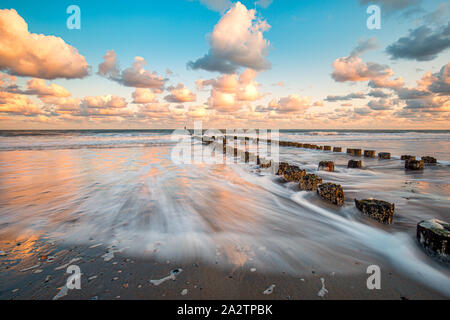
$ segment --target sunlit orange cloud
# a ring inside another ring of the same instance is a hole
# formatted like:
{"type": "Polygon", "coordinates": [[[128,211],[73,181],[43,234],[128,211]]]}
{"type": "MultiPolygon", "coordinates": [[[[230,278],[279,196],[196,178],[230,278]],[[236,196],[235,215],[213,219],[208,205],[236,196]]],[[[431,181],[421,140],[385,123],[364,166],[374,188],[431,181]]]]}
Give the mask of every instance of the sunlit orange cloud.
{"type": "Polygon", "coordinates": [[[38,79],[34,78],[27,82],[27,93],[30,94],[36,95],[39,97],[51,96],[60,98],[63,97],[68,97],[72,95],[68,90],[61,86],[56,84],[51,84],[47,86],[44,79],[38,79]]]}
{"type": "Polygon", "coordinates": [[[169,102],[179,103],[188,102],[194,102],[196,99],[196,95],[182,84],[180,83],[175,87],[169,87],[168,90],[170,91],[170,95],[166,96],[165,100],[169,102]]]}
{"type": "Polygon", "coordinates": [[[264,32],[270,29],[270,25],[264,20],[257,17],[255,9],[248,9],[241,2],[237,1],[231,7],[221,18],[214,28],[209,37],[210,49],[207,54],[197,60],[188,62],[188,67],[192,69],[201,69],[230,74],[236,73],[239,67],[249,68],[259,71],[265,70],[271,67],[270,63],[266,58],[270,44],[270,42],[264,38],[264,32]]]}
{"type": "Polygon", "coordinates": [[[254,80],[257,76],[257,72],[251,69],[247,69],[239,76],[239,82],[240,86],[237,93],[239,101],[246,101],[250,102],[259,100],[262,96],[257,88],[261,85],[254,80]]]}
{"type": "Polygon", "coordinates": [[[201,90],[207,87],[211,87],[210,96],[207,103],[211,108],[221,112],[235,112],[244,106],[244,102],[252,102],[260,99],[264,96],[259,91],[260,84],[255,81],[257,74],[256,70],[246,69],[240,75],[236,74],[223,74],[214,79],[197,81],[197,87],[201,90]]]}
{"type": "Polygon", "coordinates": [[[127,106],[127,103],[123,97],[121,97],[113,95],[106,95],[104,96],[88,96],[84,98],[82,102],[82,106],[88,108],[97,108],[101,109],[106,108],[123,108],[127,106]]]}
{"type": "Polygon", "coordinates": [[[14,86],[16,84],[17,78],[18,77],[7,75],[9,74],[1,73],[0,71],[0,89],[2,86],[2,88],[10,86],[14,86]]]}
{"type": "Polygon", "coordinates": [[[208,120],[209,112],[208,114],[207,106],[193,106],[189,108],[189,110],[186,115],[188,119],[189,118],[193,118],[198,119],[208,120]]]}
{"type": "Polygon", "coordinates": [[[199,89],[203,89],[204,87],[211,86],[215,89],[222,92],[229,93],[235,93],[239,87],[238,76],[237,74],[222,74],[215,79],[205,80],[199,79],[196,83],[199,89]]]}
{"type": "Polygon", "coordinates": [[[40,98],[43,103],[47,106],[55,106],[55,113],[59,114],[70,113],[75,113],[79,111],[79,107],[81,102],[81,99],[72,97],[58,97],[48,96],[44,96],[40,98]]]}
{"type": "Polygon", "coordinates": [[[108,50],[104,57],[104,62],[99,65],[97,74],[128,87],[153,89],[152,90],[157,93],[161,93],[164,89],[164,85],[168,79],[164,79],[155,72],[151,72],[145,69],[146,61],[143,57],[136,56],[132,66],[120,71],[116,54],[113,50],[108,50]]]}
{"type": "MultiPolygon", "coordinates": [[[[255,21],[255,11],[246,9],[242,4],[235,4],[230,14],[223,17],[214,30],[214,42],[210,47],[217,49],[209,58],[220,58],[218,51],[227,53],[222,58],[232,64],[233,72],[223,72],[214,78],[196,80],[196,89],[190,87],[194,84],[174,82],[144,68],[146,62],[143,57],[136,56],[133,65],[121,70],[115,50],[108,50],[98,68],[98,75],[130,88],[127,98],[116,95],[100,95],[73,97],[69,90],[56,83],[47,83],[45,79],[80,77],[90,68],[77,50],[64,42],[61,38],[31,34],[24,20],[13,10],[0,10],[0,69],[8,73],[0,73],[0,120],[12,126],[24,121],[64,126],[75,122],[93,127],[97,125],[114,126],[139,124],[157,127],[178,125],[182,127],[191,121],[199,119],[218,127],[255,126],[288,128],[365,126],[392,127],[415,125],[419,118],[423,120],[421,125],[428,126],[432,123],[448,128],[449,108],[450,64],[443,66],[439,72],[426,72],[415,87],[406,87],[403,78],[397,75],[389,66],[372,62],[366,62],[359,56],[365,51],[375,48],[375,40],[360,41],[349,56],[338,58],[332,63],[333,70],[332,77],[337,83],[358,83],[366,86],[355,93],[331,96],[326,91],[321,98],[291,92],[269,99],[262,99],[269,95],[257,80],[258,72],[268,67],[266,51],[270,43],[261,36],[267,28],[263,21],[255,21]],[[239,39],[254,39],[255,43],[247,43],[243,56],[237,56],[239,39]],[[22,89],[17,84],[17,76],[28,75],[34,77],[26,82],[26,88],[22,89]],[[66,73],[55,70],[62,62],[70,65],[66,73]],[[258,67],[250,67],[249,57],[256,57],[258,67]],[[227,30],[236,21],[236,29],[221,35],[220,30],[227,30]],[[46,61],[36,65],[39,52],[46,61]],[[343,100],[340,106],[332,103],[343,100]],[[16,30],[8,30],[12,25],[16,30]],[[45,49],[37,52],[37,47],[45,49]]],[[[167,69],[166,76],[177,77],[172,71],[167,69]]],[[[284,81],[279,81],[277,85],[284,86],[284,81]]]]}
{"type": "Polygon", "coordinates": [[[273,99],[269,104],[269,108],[275,111],[282,113],[295,113],[302,112],[308,109],[311,105],[311,98],[307,97],[303,97],[297,94],[292,94],[284,98],[278,99],[273,99]]]}
{"type": "Polygon", "coordinates": [[[13,9],[0,10],[0,58],[0,70],[5,70],[10,74],[22,76],[28,76],[45,79],[66,78],[83,78],[89,74],[89,67],[84,57],[78,53],[77,49],[65,43],[63,39],[53,36],[47,36],[40,34],[33,34],[28,31],[28,26],[24,19],[13,9]]]}
{"type": "Polygon", "coordinates": [[[136,116],[139,120],[144,121],[148,120],[157,119],[169,118],[171,115],[170,109],[169,108],[170,104],[158,103],[147,103],[149,104],[144,104],[140,105],[137,112],[136,111],[136,116]]]}
{"type": "Polygon", "coordinates": [[[375,78],[370,81],[369,86],[373,87],[374,88],[399,88],[403,86],[404,85],[404,81],[402,77],[398,77],[394,79],[382,78],[375,78]]]}
{"type": "Polygon", "coordinates": [[[106,95],[104,96],[88,96],[83,99],[80,105],[80,111],[79,115],[87,117],[107,117],[111,116],[116,117],[131,117],[135,114],[133,111],[127,108],[128,105],[125,98],[113,95],[106,95]]]}
{"type": "Polygon", "coordinates": [[[155,93],[150,89],[144,88],[136,88],[135,92],[132,93],[133,103],[137,104],[141,104],[152,103],[157,102],[157,97],[155,93]]]}
{"type": "Polygon", "coordinates": [[[356,82],[362,82],[371,80],[376,79],[384,79],[389,77],[394,74],[393,70],[386,66],[381,65],[374,63],[366,63],[358,56],[349,56],[345,57],[339,58],[333,62],[333,71],[332,76],[336,81],[341,82],[349,81],[356,82]]]}
{"type": "Polygon", "coordinates": [[[6,113],[22,115],[27,115],[27,116],[43,114],[43,111],[32,101],[24,95],[5,92],[0,91],[0,113],[6,113]]]}

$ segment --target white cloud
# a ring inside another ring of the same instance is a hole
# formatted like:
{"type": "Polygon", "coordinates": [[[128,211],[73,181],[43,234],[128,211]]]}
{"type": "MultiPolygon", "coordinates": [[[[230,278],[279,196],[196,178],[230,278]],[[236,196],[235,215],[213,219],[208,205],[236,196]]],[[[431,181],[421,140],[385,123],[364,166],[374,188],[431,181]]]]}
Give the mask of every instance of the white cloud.
{"type": "Polygon", "coordinates": [[[215,79],[197,81],[197,86],[202,89],[208,86],[212,86],[211,94],[208,100],[208,105],[213,108],[219,111],[233,112],[239,109],[246,103],[258,100],[262,97],[258,89],[260,85],[255,80],[257,73],[255,70],[247,69],[239,75],[237,74],[223,74],[215,79]]]}
{"type": "Polygon", "coordinates": [[[144,104],[157,102],[157,99],[155,94],[151,89],[141,88],[136,88],[135,92],[132,93],[133,101],[133,103],[138,104],[144,104]]]}
{"type": "Polygon", "coordinates": [[[128,87],[141,88],[147,88],[159,93],[159,92],[163,91],[166,79],[164,79],[155,72],[151,72],[144,69],[146,62],[144,58],[137,56],[132,66],[127,68],[120,72],[119,63],[114,50],[109,50],[104,57],[104,62],[98,65],[98,74],[128,87]]]}
{"type": "Polygon", "coordinates": [[[210,50],[205,56],[197,60],[188,63],[188,67],[195,69],[202,69],[210,71],[218,71],[224,73],[235,73],[239,67],[244,67],[256,70],[264,70],[270,68],[270,64],[266,57],[268,53],[269,43],[262,34],[271,27],[266,21],[258,19],[254,9],[248,10],[241,2],[236,2],[234,6],[222,17],[215,27],[210,37],[210,50]]]}
{"type": "Polygon", "coordinates": [[[181,103],[186,102],[192,102],[196,100],[196,95],[182,84],[180,83],[175,87],[170,87],[169,89],[170,91],[170,95],[167,95],[165,98],[166,101],[171,102],[181,103]]]}
{"type": "Polygon", "coordinates": [[[303,97],[297,94],[292,94],[282,98],[278,100],[274,99],[269,103],[269,108],[278,112],[283,113],[298,113],[306,110],[311,107],[311,99],[308,97],[303,97]]]}
{"type": "Polygon", "coordinates": [[[30,33],[26,21],[13,9],[9,10],[5,9],[0,11],[0,69],[14,75],[35,77],[44,79],[67,78],[82,78],[88,75],[90,69],[84,57],[78,53],[77,49],[67,44],[59,37],[30,33]]]}
{"type": "Polygon", "coordinates": [[[27,82],[27,94],[31,94],[36,95],[40,97],[46,96],[61,97],[67,97],[72,95],[68,90],[61,86],[56,84],[51,84],[47,86],[44,79],[38,79],[34,78],[27,82]]]}

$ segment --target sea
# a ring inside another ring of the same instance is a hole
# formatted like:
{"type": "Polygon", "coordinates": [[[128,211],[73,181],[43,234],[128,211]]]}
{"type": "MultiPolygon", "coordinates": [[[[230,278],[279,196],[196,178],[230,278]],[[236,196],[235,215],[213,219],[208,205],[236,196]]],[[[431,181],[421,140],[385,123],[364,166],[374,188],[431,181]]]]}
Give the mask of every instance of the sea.
{"type": "MultiPolygon", "coordinates": [[[[213,163],[207,162],[181,163],[173,160],[173,151],[179,142],[171,130],[0,130],[0,249],[16,239],[30,238],[88,246],[96,243],[140,257],[150,256],[155,259],[177,261],[195,258],[222,268],[234,268],[250,263],[266,273],[288,272],[299,273],[314,270],[332,273],[349,274],[356,272],[355,260],[395,269],[400,273],[450,296],[450,272],[447,265],[425,253],[416,240],[416,226],[421,220],[436,219],[450,222],[450,130],[279,130],[280,140],[342,147],[343,152],[337,153],[290,147],[280,147],[280,161],[287,161],[322,177],[325,182],[334,182],[343,185],[346,199],[344,207],[336,207],[321,200],[315,192],[301,192],[295,183],[287,183],[269,169],[261,169],[255,164],[241,163],[213,163]],[[383,199],[396,204],[393,225],[383,225],[364,216],[355,208],[354,199],[383,199]],[[369,149],[393,154],[390,160],[361,157],[363,169],[349,169],[346,162],[353,158],[345,153],[346,148],[369,149]],[[400,155],[433,156],[439,163],[427,166],[423,171],[406,171],[400,155]],[[318,163],[323,160],[335,161],[335,172],[318,171],[318,163]]],[[[36,248],[23,246],[16,254],[25,256],[36,248]]],[[[194,141],[201,148],[211,148],[194,141]]]]}

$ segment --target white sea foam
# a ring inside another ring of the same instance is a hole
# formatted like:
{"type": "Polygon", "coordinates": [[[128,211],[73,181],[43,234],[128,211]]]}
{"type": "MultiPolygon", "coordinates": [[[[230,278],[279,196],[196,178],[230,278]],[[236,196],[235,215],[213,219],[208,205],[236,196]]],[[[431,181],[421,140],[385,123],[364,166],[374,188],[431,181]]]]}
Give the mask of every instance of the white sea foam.
{"type": "Polygon", "coordinates": [[[321,288],[318,293],[318,296],[323,298],[328,292],[328,291],[325,287],[325,280],[324,278],[320,278],[322,287],[321,288]]]}
{"type": "Polygon", "coordinates": [[[163,278],[156,280],[149,280],[149,283],[154,284],[152,285],[158,286],[165,282],[169,280],[176,280],[176,276],[182,272],[183,270],[180,268],[179,268],[171,271],[169,275],[163,278]]]}
{"type": "MultiPolygon", "coordinates": [[[[450,171],[447,165],[427,166],[423,173],[405,172],[402,161],[394,160],[363,159],[363,170],[346,169],[350,156],[293,148],[281,148],[281,161],[288,161],[319,175],[325,180],[343,184],[348,202],[343,208],[333,208],[319,201],[315,193],[301,193],[295,184],[284,184],[268,170],[259,171],[246,165],[175,165],[170,158],[170,145],[142,147],[137,144],[132,149],[88,149],[7,152],[0,152],[0,171],[3,182],[0,197],[0,226],[2,231],[33,230],[54,239],[63,239],[69,244],[82,244],[93,248],[102,243],[107,249],[103,258],[110,262],[116,252],[165,261],[182,261],[197,259],[224,269],[242,266],[264,272],[277,272],[284,271],[301,275],[311,274],[311,270],[327,273],[350,274],[361,271],[355,265],[355,257],[364,264],[378,263],[394,267],[399,271],[447,294],[449,272],[442,269],[420,250],[414,238],[417,222],[434,218],[449,221],[448,208],[450,171]],[[388,227],[376,225],[361,215],[350,201],[354,198],[372,197],[394,202],[396,207],[393,225],[388,227]],[[335,161],[337,173],[316,172],[318,162],[325,158],[335,161]]],[[[417,148],[409,154],[428,154],[435,146],[406,140],[403,132],[401,143],[383,140],[383,147],[401,155],[402,146],[417,148]]],[[[362,139],[350,141],[352,147],[364,147],[362,139]]],[[[441,154],[448,152],[444,141],[440,139],[441,154]]],[[[104,137],[100,139],[132,139],[128,137],[104,137]]],[[[342,133],[324,138],[342,138],[342,133]]],[[[173,275],[155,281],[170,280],[173,275]]],[[[309,138],[296,135],[297,140],[309,138]]],[[[162,141],[168,137],[157,136],[162,141]]]]}
{"type": "Polygon", "coordinates": [[[315,212],[332,221],[334,226],[340,229],[355,240],[379,255],[388,259],[395,268],[418,281],[434,288],[446,295],[450,297],[450,279],[448,275],[425,262],[423,255],[406,234],[402,233],[397,233],[391,234],[386,232],[355,221],[349,220],[317,206],[306,200],[304,191],[293,195],[293,200],[309,208],[315,212]]]}
{"type": "Polygon", "coordinates": [[[264,295],[268,295],[272,294],[274,289],[277,286],[274,284],[270,285],[263,293],[264,295]]]}

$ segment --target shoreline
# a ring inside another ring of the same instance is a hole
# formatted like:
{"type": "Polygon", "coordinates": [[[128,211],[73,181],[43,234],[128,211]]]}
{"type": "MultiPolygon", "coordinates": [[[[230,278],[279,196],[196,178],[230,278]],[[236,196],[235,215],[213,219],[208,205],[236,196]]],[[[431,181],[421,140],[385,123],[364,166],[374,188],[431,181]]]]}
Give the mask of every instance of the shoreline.
{"type": "MultiPolygon", "coordinates": [[[[352,263],[342,268],[343,274],[338,271],[325,273],[312,269],[301,269],[297,274],[287,273],[282,270],[275,272],[269,272],[258,268],[252,272],[253,265],[245,264],[239,267],[216,265],[190,259],[179,263],[159,261],[145,255],[135,257],[126,252],[115,252],[113,260],[105,261],[108,250],[101,245],[87,240],[81,245],[67,245],[60,242],[56,245],[37,236],[33,241],[42,243],[36,246],[26,240],[20,243],[17,258],[11,262],[5,262],[14,257],[14,236],[6,236],[0,233],[0,246],[8,254],[0,257],[0,299],[39,299],[50,300],[58,296],[68,276],[64,271],[67,266],[73,264],[80,266],[82,273],[82,290],[69,290],[66,296],[62,295],[60,299],[182,299],[277,299],[281,300],[300,299],[449,299],[445,295],[418,282],[391,267],[389,261],[382,262],[382,290],[368,290],[366,286],[368,264],[364,262],[363,253],[357,255],[352,263]],[[171,278],[157,286],[148,281],[157,281],[171,276],[170,271],[177,269],[183,269],[174,282],[171,278]],[[40,256],[54,256],[50,262],[47,258],[40,262],[40,256]],[[274,285],[272,294],[263,293],[274,285]],[[322,290],[323,279],[326,291],[322,290]],[[356,268],[358,272],[347,272],[356,268]]],[[[349,158],[346,153],[320,152],[324,155],[338,154],[342,158],[349,158]]],[[[333,173],[323,172],[327,180],[338,178],[333,173]]],[[[362,191],[349,186],[349,196],[362,191]]],[[[367,225],[378,226],[371,221],[360,218],[367,225]]],[[[433,258],[429,257],[428,265],[434,265],[433,258]]],[[[411,228],[404,228],[408,234],[413,234],[411,228]]],[[[241,149],[240,156],[246,155],[241,149]]],[[[293,200],[288,197],[286,201],[293,200]]]]}
{"type": "MultiPolygon", "coordinates": [[[[53,300],[61,291],[57,289],[63,287],[66,280],[70,275],[66,273],[65,266],[71,262],[81,268],[81,290],[68,290],[66,295],[62,295],[57,299],[68,300],[112,300],[116,299],[133,300],[138,299],[167,300],[209,300],[213,299],[228,300],[344,300],[383,300],[448,299],[443,295],[383,266],[381,274],[381,289],[368,290],[366,285],[367,279],[370,275],[366,273],[367,265],[359,263],[355,257],[355,266],[361,270],[349,275],[334,273],[323,273],[312,270],[304,270],[297,275],[280,272],[268,273],[253,269],[246,265],[229,270],[219,265],[212,265],[193,260],[180,263],[170,261],[162,262],[149,258],[136,258],[117,252],[109,262],[104,260],[105,249],[101,247],[73,246],[75,247],[54,247],[61,255],[50,262],[42,262],[40,267],[21,272],[18,268],[6,271],[2,263],[0,300],[19,299],[53,300]],[[175,269],[183,269],[175,277],[164,280],[175,269]],[[272,294],[263,293],[274,284],[272,294]],[[160,284],[155,285],[150,280],[162,280],[160,284]],[[42,271],[35,274],[36,269],[42,271]]],[[[39,252],[28,258],[23,264],[32,264],[39,260],[39,252]]]]}

